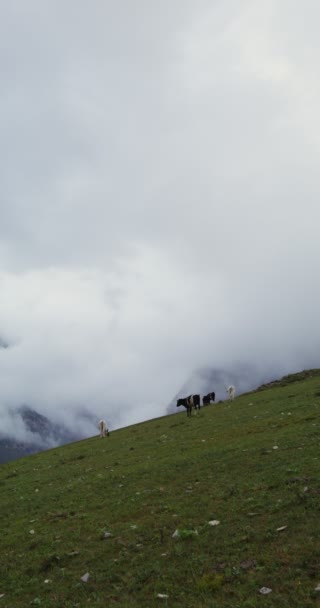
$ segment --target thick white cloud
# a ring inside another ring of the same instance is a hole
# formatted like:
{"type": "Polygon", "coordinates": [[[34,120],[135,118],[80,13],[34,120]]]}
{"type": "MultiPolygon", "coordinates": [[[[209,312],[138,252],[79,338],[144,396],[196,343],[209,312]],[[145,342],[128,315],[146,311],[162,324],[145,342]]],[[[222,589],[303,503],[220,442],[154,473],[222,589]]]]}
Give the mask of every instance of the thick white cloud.
{"type": "Polygon", "coordinates": [[[0,403],[4,411],[25,402],[69,424],[77,410],[83,407],[120,425],[165,413],[167,404],[194,369],[204,366],[221,367],[244,361],[276,374],[319,364],[320,331],[317,322],[320,294],[317,280],[319,205],[318,159],[320,143],[318,66],[320,51],[316,26],[320,9],[312,0],[302,7],[297,1],[180,1],[120,3],[30,1],[15,0],[3,8],[0,22],[2,93],[0,98],[1,214],[0,239],[0,335],[13,346],[0,350],[0,403]]]}

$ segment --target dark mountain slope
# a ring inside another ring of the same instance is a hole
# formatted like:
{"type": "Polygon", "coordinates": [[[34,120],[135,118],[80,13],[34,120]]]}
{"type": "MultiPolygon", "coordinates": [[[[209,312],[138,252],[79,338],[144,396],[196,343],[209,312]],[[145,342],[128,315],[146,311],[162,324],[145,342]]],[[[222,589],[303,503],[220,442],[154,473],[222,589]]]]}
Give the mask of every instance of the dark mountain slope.
{"type": "MultiPolygon", "coordinates": [[[[61,425],[54,423],[50,420],[27,405],[23,405],[14,412],[13,423],[17,416],[22,421],[26,432],[26,440],[20,441],[0,432],[0,464],[53,447],[60,446],[84,438],[84,433],[73,433],[61,425]]],[[[84,412],[79,415],[92,424],[96,417],[84,412]]]]}

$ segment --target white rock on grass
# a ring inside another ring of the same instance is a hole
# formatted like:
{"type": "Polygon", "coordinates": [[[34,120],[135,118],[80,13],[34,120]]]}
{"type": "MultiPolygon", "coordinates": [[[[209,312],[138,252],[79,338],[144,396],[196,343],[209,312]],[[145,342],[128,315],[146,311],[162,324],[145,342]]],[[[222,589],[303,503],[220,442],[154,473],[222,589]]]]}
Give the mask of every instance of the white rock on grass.
{"type": "Polygon", "coordinates": [[[189,529],[176,529],[172,536],[172,538],[186,538],[193,535],[197,536],[198,535],[198,531],[197,530],[189,529]]]}
{"type": "Polygon", "coordinates": [[[167,598],[170,597],[166,594],[162,594],[158,593],[157,596],[159,598],[167,598]]]}
{"type": "Polygon", "coordinates": [[[35,531],[32,529],[28,532],[33,535],[34,533],[35,535],[35,531]]]}
{"type": "Polygon", "coordinates": [[[320,583],[315,587],[315,591],[320,592],[320,583]]]}
{"type": "Polygon", "coordinates": [[[216,526],[220,524],[220,521],[218,520],[212,520],[207,523],[211,526],[216,526]]]}
{"type": "Polygon", "coordinates": [[[260,593],[264,595],[268,594],[272,592],[272,589],[267,587],[264,587],[260,588],[260,593]]]}
{"type": "Polygon", "coordinates": [[[109,532],[105,532],[104,534],[104,538],[106,539],[111,537],[113,535],[109,532]]]}
{"type": "Polygon", "coordinates": [[[273,447],[274,450],[276,450],[280,448],[276,445],[274,446],[273,447]]]}
{"type": "Polygon", "coordinates": [[[278,528],[277,529],[278,533],[279,532],[284,530],[289,526],[286,525],[282,526],[278,528]]]}
{"type": "Polygon", "coordinates": [[[81,577],[81,581],[85,582],[86,583],[87,583],[90,577],[89,573],[87,572],[81,577]]]}

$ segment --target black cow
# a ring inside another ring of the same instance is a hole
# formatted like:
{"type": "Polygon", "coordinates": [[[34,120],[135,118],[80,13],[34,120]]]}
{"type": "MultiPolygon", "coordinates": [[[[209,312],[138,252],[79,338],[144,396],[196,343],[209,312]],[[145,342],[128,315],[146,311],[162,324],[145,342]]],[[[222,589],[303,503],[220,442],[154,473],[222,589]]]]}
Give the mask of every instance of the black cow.
{"type": "Polygon", "coordinates": [[[212,392],[204,396],[203,397],[203,405],[207,405],[211,403],[211,401],[215,402],[215,394],[216,393],[212,392]]]}
{"type": "Polygon", "coordinates": [[[177,407],[182,406],[184,406],[187,410],[187,416],[191,416],[192,409],[194,406],[195,410],[199,409],[200,411],[200,395],[191,395],[185,398],[179,398],[177,401],[177,407]]]}

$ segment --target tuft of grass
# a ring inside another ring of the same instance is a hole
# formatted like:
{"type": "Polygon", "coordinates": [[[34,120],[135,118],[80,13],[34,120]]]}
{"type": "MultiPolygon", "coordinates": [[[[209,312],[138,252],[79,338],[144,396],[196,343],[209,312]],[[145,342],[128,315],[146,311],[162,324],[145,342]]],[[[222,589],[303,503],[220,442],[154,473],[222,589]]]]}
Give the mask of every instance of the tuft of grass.
{"type": "Polygon", "coordinates": [[[224,581],[224,577],[222,574],[218,574],[213,572],[214,573],[209,573],[202,576],[199,581],[198,580],[197,586],[200,591],[211,591],[209,592],[215,591],[219,589],[223,586],[224,581]]]}
{"type": "Polygon", "coordinates": [[[201,409],[199,415],[187,418],[185,412],[160,418],[115,431],[103,441],[96,437],[21,459],[0,467],[0,509],[2,526],[0,572],[1,607],[24,608],[35,604],[45,608],[90,606],[151,607],[161,605],[194,608],[245,608],[273,606],[296,608],[316,606],[320,600],[316,587],[319,582],[319,517],[320,477],[319,472],[320,370],[308,370],[273,383],[268,388],[240,396],[231,404],[227,401],[201,409]],[[258,590],[269,586],[273,593],[264,597],[258,590]],[[89,579],[84,583],[80,577],[89,572],[89,579]],[[209,526],[211,520],[219,520],[219,525],[209,526]],[[180,536],[172,538],[178,528],[180,536]]]}

